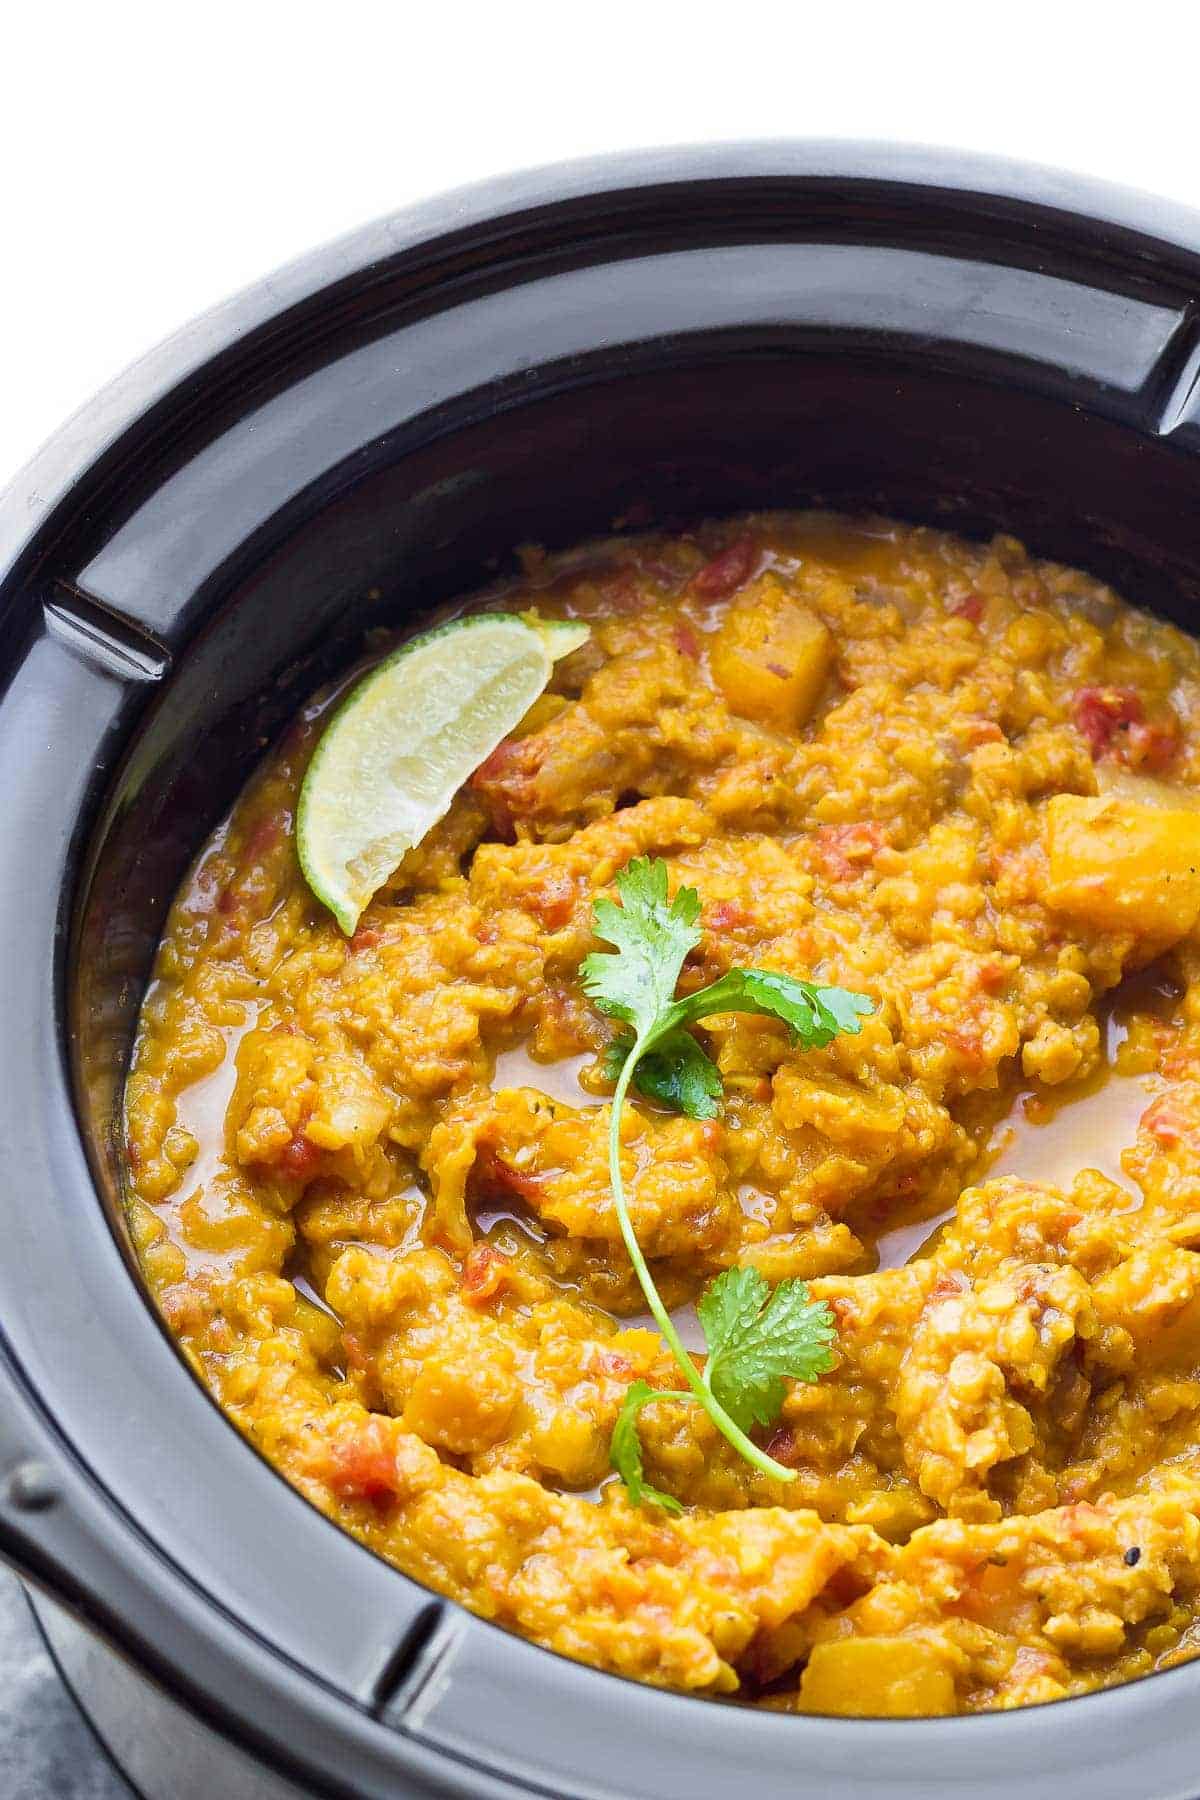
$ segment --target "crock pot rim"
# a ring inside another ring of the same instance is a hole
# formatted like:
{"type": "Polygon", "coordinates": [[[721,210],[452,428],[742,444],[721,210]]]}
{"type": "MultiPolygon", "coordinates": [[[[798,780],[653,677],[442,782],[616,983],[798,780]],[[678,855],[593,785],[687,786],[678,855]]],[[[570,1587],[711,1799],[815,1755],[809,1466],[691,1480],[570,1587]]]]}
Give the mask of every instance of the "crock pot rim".
{"type": "Polygon", "coordinates": [[[711,144],[702,142],[615,152],[533,167],[463,185],[378,217],[292,260],[208,308],[113,377],[51,436],[0,492],[0,610],[11,578],[24,569],[57,508],[76,492],[81,475],[115,447],[124,433],[184,380],[197,375],[233,345],[344,278],[402,251],[479,225],[580,198],[679,183],[793,179],[863,184],[883,191],[913,187],[949,195],[977,209],[991,202],[1070,218],[1138,241],[1151,256],[1155,242],[1200,257],[1200,211],[1145,191],[1040,164],[925,144],[881,140],[770,138],[711,144]]]}

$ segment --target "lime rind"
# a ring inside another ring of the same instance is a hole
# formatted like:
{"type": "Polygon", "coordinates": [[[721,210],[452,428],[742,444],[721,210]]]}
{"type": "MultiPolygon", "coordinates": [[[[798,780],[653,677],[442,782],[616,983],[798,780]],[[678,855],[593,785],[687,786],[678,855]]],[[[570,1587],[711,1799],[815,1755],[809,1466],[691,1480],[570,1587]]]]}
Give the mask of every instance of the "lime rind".
{"type": "Polygon", "coordinates": [[[521,622],[537,632],[542,638],[552,662],[560,660],[587,642],[590,636],[590,629],[587,625],[574,621],[542,620],[534,611],[520,614],[521,622]]]}
{"type": "Polygon", "coordinates": [[[502,614],[486,614],[452,622],[409,641],[369,672],[341,704],[322,733],[302,785],[297,814],[297,847],[302,870],[315,896],[330,909],[345,935],[352,935],[367,903],[403,858],[444,815],[461,785],[518,723],[547,685],[555,661],[587,640],[588,627],[502,614]]]}

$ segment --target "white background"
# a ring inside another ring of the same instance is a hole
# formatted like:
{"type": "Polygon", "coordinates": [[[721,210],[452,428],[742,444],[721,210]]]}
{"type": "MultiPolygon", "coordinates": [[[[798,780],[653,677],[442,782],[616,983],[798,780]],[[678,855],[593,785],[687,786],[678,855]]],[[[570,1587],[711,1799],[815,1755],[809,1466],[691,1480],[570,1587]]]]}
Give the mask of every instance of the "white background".
{"type": "Polygon", "coordinates": [[[342,0],[202,0],[8,0],[0,30],[0,202],[6,252],[0,286],[0,485],[96,387],[191,315],[308,247],[380,213],[452,185],[542,161],[638,145],[776,135],[869,137],[952,145],[1059,164],[1200,204],[1200,9],[1195,0],[1156,0],[1119,8],[1109,0],[909,0],[724,0],[638,0],[342,0]]]}

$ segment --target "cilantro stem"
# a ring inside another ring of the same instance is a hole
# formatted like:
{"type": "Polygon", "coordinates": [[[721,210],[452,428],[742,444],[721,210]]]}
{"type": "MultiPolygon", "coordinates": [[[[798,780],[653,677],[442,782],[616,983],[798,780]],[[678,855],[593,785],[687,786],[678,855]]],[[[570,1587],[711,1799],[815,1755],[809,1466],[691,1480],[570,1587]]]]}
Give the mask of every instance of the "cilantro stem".
{"type": "Polygon", "coordinates": [[[765,1475],[784,1482],[795,1481],[795,1473],[762,1451],[736,1424],[714,1396],[684,1345],[660,1296],[634,1230],[625,1195],[620,1161],[622,1116],[630,1083],[639,1059],[659,1035],[662,1027],[639,1034],[620,1072],[612,1099],[609,1135],[610,1180],[622,1238],[649,1309],[696,1401],[700,1404],[716,1428],[745,1459],[765,1475]]]}

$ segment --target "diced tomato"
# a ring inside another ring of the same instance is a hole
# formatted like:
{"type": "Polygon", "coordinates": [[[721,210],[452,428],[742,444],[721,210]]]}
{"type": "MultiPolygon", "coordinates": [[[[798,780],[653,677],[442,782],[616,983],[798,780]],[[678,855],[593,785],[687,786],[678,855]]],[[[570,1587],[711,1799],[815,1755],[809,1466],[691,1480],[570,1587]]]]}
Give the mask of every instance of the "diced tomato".
{"type": "Polygon", "coordinates": [[[948,1271],[939,1275],[931,1291],[930,1298],[934,1300],[944,1300],[965,1292],[969,1287],[969,1281],[966,1275],[959,1271],[948,1271]]]}
{"type": "Polygon", "coordinates": [[[774,1430],[764,1446],[767,1454],[786,1467],[793,1467],[797,1459],[797,1447],[793,1430],[786,1426],[779,1426],[774,1430]]]}
{"type": "Polygon", "coordinates": [[[712,930],[719,930],[733,928],[746,925],[750,920],[750,915],[740,903],[732,900],[724,900],[715,903],[712,907],[706,910],[706,922],[712,930]]]}
{"type": "Polygon", "coordinates": [[[985,602],[982,596],[977,594],[971,594],[949,610],[953,616],[963,617],[973,623],[978,623],[983,615],[985,602]]]}
{"type": "Polygon", "coordinates": [[[863,866],[871,862],[884,842],[882,827],[872,822],[851,822],[821,827],[816,834],[817,852],[826,873],[831,880],[840,881],[855,879],[863,873],[863,866]]]}
{"type": "Polygon", "coordinates": [[[1180,747],[1182,733],[1179,721],[1170,709],[1155,719],[1146,720],[1142,699],[1133,689],[1108,687],[1088,687],[1076,692],[1073,711],[1076,725],[1087,740],[1094,760],[1110,754],[1132,767],[1152,775],[1162,773],[1170,766],[1180,747]]]}
{"type": "Polygon", "coordinates": [[[527,1200],[540,1197],[543,1185],[543,1178],[514,1168],[500,1157],[492,1146],[480,1146],[475,1166],[475,1176],[478,1183],[485,1188],[498,1188],[527,1200]]]}
{"type": "Polygon", "coordinates": [[[346,1498],[367,1500],[377,1504],[392,1501],[404,1488],[396,1462],[394,1434],[387,1421],[372,1415],[353,1433],[330,1446],[326,1478],[330,1487],[346,1498]]]}
{"type": "Polygon", "coordinates": [[[376,928],[359,925],[349,941],[349,948],[352,953],[357,953],[377,945],[383,940],[383,933],[376,928]]]}
{"type": "Polygon", "coordinates": [[[711,600],[727,599],[747,583],[756,569],[760,558],[759,548],[750,537],[742,537],[703,566],[693,577],[690,584],[691,591],[701,598],[711,600]]]}
{"type": "Polygon", "coordinates": [[[1193,1111],[1182,1102],[1179,1092],[1175,1090],[1165,1093],[1153,1101],[1140,1116],[1139,1125],[1165,1147],[1170,1149],[1184,1142],[1196,1142],[1199,1122],[1193,1111]]]}
{"type": "Polygon", "coordinates": [[[304,1135],[303,1127],[299,1127],[293,1134],[291,1140],[281,1151],[278,1160],[281,1171],[291,1179],[305,1179],[311,1175],[321,1156],[321,1150],[304,1135]]]}
{"type": "Polygon", "coordinates": [[[995,994],[1004,987],[1008,978],[1008,972],[1003,962],[996,960],[980,962],[976,976],[979,987],[986,993],[995,994]]]}
{"type": "Polygon", "coordinates": [[[470,786],[485,797],[492,815],[493,829],[498,837],[511,842],[516,821],[533,809],[534,787],[545,753],[545,747],[538,735],[526,738],[503,740],[470,777],[470,786]]]}
{"type": "Polygon", "coordinates": [[[634,1365],[627,1357],[618,1352],[600,1348],[594,1354],[594,1365],[597,1371],[618,1380],[628,1380],[634,1374],[634,1365]]]}
{"type": "Polygon", "coordinates": [[[285,832],[285,822],[280,813],[276,812],[264,815],[257,823],[247,839],[243,858],[249,862],[255,861],[270,852],[282,842],[285,832]]]}
{"type": "Polygon", "coordinates": [[[1088,743],[1093,759],[1098,759],[1108,752],[1118,731],[1142,720],[1144,709],[1140,696],[1133,689],[1113,687],[1084,687],[1074,695],[1073,712],[1075,724],[1088,743]]]}
{"type": "Polygon", "coordinates": [[[625,613],[636,611],[641,603],[641,596],[635,576],[635,571],[628,565],[622,564],[606,572],[599,577],[598,584],[608,608],[614,612],[625,613]]]}
{"type": "Polygon", "coordinates": [[[217,893],[214,904],[217,913],[238,923],[260,916],[267,910],[274,894],[274,884],[261,872],[264,859],[283,842],[290,822],[290,815],[283,809],[262,816],[250,831],[241,850],[237,869],[230,882],[217,893]]]}
{"type": "Polygon", "coordinates": [[[474,1245],[464,1261],[462,1283],[464,1298],[474,1305],[482,1305],[495,1296],[509,1281],[511,1273],[511,1259],[487,1243],[480,1242],[474,1245]]]}
{"type": "Polygon", "coordinates": [[[573,911],[576,898],[576,887],[574,881],[564,873],[551,873],[528,897],[528,906],[548,931],[558,930],[567,923],[573,911]]]}
{"type": "Polygon", "coordinates": [[[1140,1125],[1166,1147],[1174,1147],[1187,1135],[1187,1122],[1180,1114],[1170,1096],[1164,1096],[1145,1110],[1140,1119],[1140,1125]]]}
{"type": "Polygon", "coordinates": [[[982,1069],[985,1059],[984,1035],[981,1020],[976,1016],[969,1015],[949,1026],[946,1033],[947,1041],[953,1045],[967,1068],[973,1070],[982,1069]]]}
{"type": "Polygon", "coordinates": [[[1168,720],[1132,723],[1128,730],[1124,746],[1124,758],[1132,767],[1152,775],[1163,773],[1173,761],[1180,747],[1181,729],[1178,720],[1173,716],[1168,720]]]}
{"type": "Polygon", "coordinates": [[[686,620],[681,620],[676,625],[674,631],[674,639],[676,647],[681,654],[693,660],[698,660],[700,653],[700,643],[696,632],[686,620]]]}
{"type": "Polygon", "coordinates": [[[1109,1515],[1101,1508],[1083,1500],[1072,1503],[1060,1509],[1059,1516],[1061,1523],[1076,1536],[1086,1537],[1109,1524],[1109,1515]]]}
{"type": "Polygon", "coordinates": [[[506,738],[501,741],[489,754],[470,777],[470,786],[486,791],[490,783],[509,777],[518,758],[521,740],[506,738]]]}

